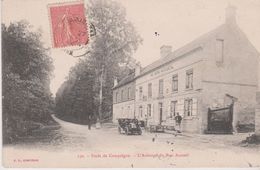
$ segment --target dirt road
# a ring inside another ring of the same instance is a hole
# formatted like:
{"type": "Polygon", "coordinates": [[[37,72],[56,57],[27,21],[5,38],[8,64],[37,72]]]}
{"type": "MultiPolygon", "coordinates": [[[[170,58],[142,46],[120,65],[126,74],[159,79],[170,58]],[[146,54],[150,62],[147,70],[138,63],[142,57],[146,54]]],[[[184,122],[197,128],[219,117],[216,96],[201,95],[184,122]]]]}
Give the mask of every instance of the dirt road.
{"type": "Polygon", "coordinates": [[[223,135],[202,135],[186,134],[178,135],[159,133],[154,133],[144,132],[141,136],[137,135],[131,135],[127,136],[123,134],[119,134],[116,127],[110,124],[106,124],[100,129],[96,129],[88,130],[88,126],[77,125],[59,120],[60,119],[54,119],[62,126],[54,131],[43,140],[32,142],[26,142],[15,145],[5,146],[3,149],[3,159],[6,167],[252,167],[260,167],[260,150],[259,146],[247,147],[243,147],[238,143],[249,134],[223,135]]]}

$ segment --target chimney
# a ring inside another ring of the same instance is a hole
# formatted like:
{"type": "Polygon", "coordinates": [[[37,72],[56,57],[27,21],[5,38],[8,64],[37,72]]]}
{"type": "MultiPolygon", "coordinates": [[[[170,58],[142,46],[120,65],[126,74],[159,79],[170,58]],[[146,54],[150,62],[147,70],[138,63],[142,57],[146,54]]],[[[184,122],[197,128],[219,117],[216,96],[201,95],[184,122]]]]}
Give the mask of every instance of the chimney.
{"type": "Polygon", "coordinates": [[[164,45],[160,47],[160,52],[161,58],[165,57],[170,53],[172,52],[172,46],[168,45],[164,45]]]}
{"type": "Polygon", "coordinates": [[[226,23],[231,24],[235,24],[236,22],[236,7],[231,5],[229,5],[226,9],[226,23]]]}
{"type": "Polygon", "coordinates": [[[118,82],[117,77],[114,77],[114,86],[115,88],[118,84],[118,82]]]}
{"type": "Polygon", "coordinates": [[[135,77],[139,76],[141,72],[141,65],[139,61],[137,64],[136,62],[135,71],[135,77]]]}

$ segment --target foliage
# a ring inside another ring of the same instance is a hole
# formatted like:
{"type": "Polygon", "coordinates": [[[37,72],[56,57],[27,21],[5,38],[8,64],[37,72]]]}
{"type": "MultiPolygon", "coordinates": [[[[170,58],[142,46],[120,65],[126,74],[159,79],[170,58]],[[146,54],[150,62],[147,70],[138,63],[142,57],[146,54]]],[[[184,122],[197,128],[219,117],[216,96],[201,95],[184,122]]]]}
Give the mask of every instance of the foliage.
{"type": "Polygon", "coordinates": [[[103,81],[103,94],[102,113],[101,118],[106,117],[111,114],[112,108],[112,90],[114,78],[116,77],[120,79],[127,74],[125,65],[131,60],[131,57],[138,47],[141,42],[141,38],[135,29],[132,23],[126,19],[126,13],[125,8],[115,1],[93,0],[89,2],[88,12],[89,10],[88,17],[90,21],[95,27],[97,34],[91,44],[90,58],[90,62],[95,65],[96,83],[94,87],[95,94],[95,100],[94,102],[96,109],[99,105],[99,99],[100,81],[103,81]],[[103,66],[103,78],[101,78],[102,68],[103,66]]]}
{"type": "Polygon", "coordinates": [[[3,132],[4,142],[11,142],[16,137],[27,134],[31,130],[31,126],[26,123],[32,124],[32,122],[38,123],[47,123],[51,119],[49,114],[53,113],[53,109],[54,103],[50,91],[49,86],[51,74],[53,67],[51,58],[48,55],[48,49],[45,49],[41,40],[41,32],[39,31],[34,32],[30,30],[33,28],[25,21],[21,21],[16,23],[12,23],[7,27],[2,23],[2,59],[3,65],[2,69],[3,89],[3,132]]]}
{"type": "Polygon", "coordinates": [[[65,120],[77,123],[86,124],[89,120],[89,115],[93,115],[93,91],[94,75],[92,72],[93,68],[92,68],[84,62],[79,62],[76,67],[73,67],[70,72],[68,80],[63,83],[56,94],[56,112],[58,117],[65,120]]]}
{"type": "MultiPolygon", "coordinates": [[[[124,77],[128,73],[126,65],[131,59],[131,57],[141,42],[141,39],[131,22],[127,21],[125,9],[118,2],[106,0],[92,0],[88,2],[87,15],[90,23],[92,23],[95,27],[96,31],[96,35],[90,42],[89,47],[89,51],[85,57],[85,59],[80,61],[73,69],[67,81],[63,85],[59,93],[62,97],[63,103],[70,103],[80,97],[71,91],[78,88],[83,91],[80,81],[76,81],[74,75],[80,75],[83,70],[79,69],[83,63],[88,67],[93,68],[90,70],[90,79],[86,78],[85,87],[92,90],[92,96],[86,97],[85,103],[90,102],[94,107],[89,106],[85,112],[90,111],[89,114],[93,114],[101,119],[111,116],[112,110],[112,92],[113,82],[115,77],[120,78],[124,77]],[[101,80],[102,82],[102,88],[103,92],[102,99],[102,115],[98,115],[101,80]],[[81,70],[77,74],[75,70],[81,70]]],[[[60,107],[60,102],[57,97],[56,102],[56,107],[60,107]]],[[[73,106],[72,110],[67,112],[74,114],[76,107],[73,106]]],[[[64,112],[60,110],[59,114],[64,114],[64,112]]]]}

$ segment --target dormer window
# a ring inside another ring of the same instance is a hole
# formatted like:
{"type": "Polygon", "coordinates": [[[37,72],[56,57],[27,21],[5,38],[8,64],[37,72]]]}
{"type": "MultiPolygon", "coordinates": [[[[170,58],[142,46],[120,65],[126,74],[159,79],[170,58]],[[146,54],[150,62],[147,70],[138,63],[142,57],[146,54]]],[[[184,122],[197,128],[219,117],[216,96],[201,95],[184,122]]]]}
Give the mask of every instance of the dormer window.
{"type": "Polygon", "coordinates": [[[222,39],[217,39],[216,42],[216,62],[217,66],[219,66],[223,64],[224,62],[224,40],[222,39]]]}

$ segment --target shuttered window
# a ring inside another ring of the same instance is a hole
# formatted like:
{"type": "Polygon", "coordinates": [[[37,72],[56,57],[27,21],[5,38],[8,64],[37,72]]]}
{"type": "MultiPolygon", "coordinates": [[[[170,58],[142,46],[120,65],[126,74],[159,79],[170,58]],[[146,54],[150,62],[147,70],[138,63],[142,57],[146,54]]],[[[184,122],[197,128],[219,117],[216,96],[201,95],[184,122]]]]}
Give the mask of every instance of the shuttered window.
{"type": "Polygon", "coordinates": [[[186,73],[186,89],[192,89],[193,87],[193,70],[188,70],[186,73]]]}
{"type": "Polygon", "coordinates": [[[131,87],[128,87],[127,99],[129,99],[127,100],[131,99],[131,87]]]}
{"type": "Polygon", "coordinates": [[[172,78],[172,92],[174,92],[178,91],[178,75],[174,75],[172,78]]]}
{"type": "Polygon", "coordinates": [[[139,106],[139,117],[142,118],[143,116],[143,110],[142,106],[139,106]]]}
{"type": "Polygon", "coordinates": [[[151,104],[148,104],[147,107],[147,113],[148,117],[151,117],[152,116],[151,112],[152,114],[151,110],[152,112],[151,108],[151,104]]]}
{"type": "Polygon", "coordinates": [[[217,39],[216,42],[216,60],[217,64],[222,64],[224,61],[224,40],[222,39],[217,39]]]}
{"type": "Polygon", "coordinates": [[[170,112],[170,116],[171,118],[176,116],[177,110],[177,101],[171,101],[170,112]]]}
{"type": "Polygon", "coordinates": [[[193,103],[193,100],[191,99],[185,99],[184,104],[184,115],[187,116],[192,116],[192,112],[193,108],[192,110],[193,103]]]}

